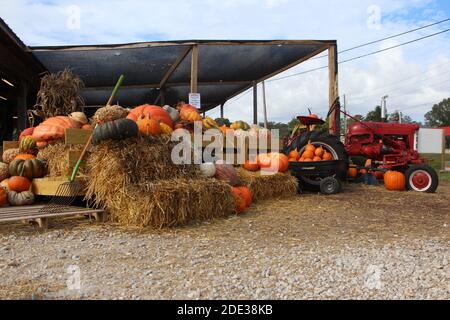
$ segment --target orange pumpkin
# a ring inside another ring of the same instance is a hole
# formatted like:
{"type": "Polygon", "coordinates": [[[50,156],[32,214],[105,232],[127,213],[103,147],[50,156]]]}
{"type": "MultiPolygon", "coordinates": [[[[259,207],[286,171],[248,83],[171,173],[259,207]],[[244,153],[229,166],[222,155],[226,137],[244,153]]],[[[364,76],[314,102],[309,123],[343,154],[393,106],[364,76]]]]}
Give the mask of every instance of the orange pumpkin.
{"type": "Polygon", "coordinates": [[[251,162],[248,160],[246,160],[243,165],[243,168],[248,171],[258,171],[260,168],[257,162],[251,162]]]}
{"type": "Polygon", "coordinates": [[[235,200],[235,209],[237,214],[244,212],[247,207],[247,205],[244,196],[242,192],[239,188],[233,187],[231,190],[235,200]]]}
{"type": "Polygon", "coordinates": [[[328,152],[324,152],[323,156],[322,157],[323,160],[326,161],[333,160],[333,158],[332,154],[328,152]]]}
{"type": "Polygon", "coordinates": [[[168,112],[162,108],[158,106],[145,104],[137,107],[131,110],[126,118],[137,122],[142,115],[147,116],[155,120],[166,124],[172,128],[174,127],[173,121],[168,112]]]}
{"type": "Polygon", "coordinates": [[[93,130],[93,126],[89,124],[84,124],[81,128],[81,129],[88,130],[93,130]]]}
{"type": "Polygon", "coordinates": [[[136,122],[140,133],[145,136],[154,135],[158,135],[161,133],[161,129],[160,125],[158,121],[152,118],[151,118],[147,115],[142,114],[136,122]]]}
{"type": "Polygon", "coordinates": [[[289,158],[285,155],[281,153],[271,153],[267,154],[262,154],[258,156],[258,162],[261,168],[275,172],[285,172],[288,170],[289,162],[289,158]]]}
{"type": "Polygon", "coordinates": [[[0,206],[2,206],[6,204],[7,204],[8,201],[7,196],[7,191],[3,188],[0,187],[0,206]]]}
{"type": "Polygon", "coordinates": [[[311,151],[314,155],[315,149],[316,149],[314,145],[310,144],[308,144],[305,149],[305,151],[311,151]]]}
{"type": "Polygon", "coordinates": [[[315,156],[313,159],[313,161],[322,161],[322,158],[318,156],[315,156]]]}
{"type": "Polygon", "coordinates": [[[289,153],[288,157],[294,159],[299,159],[300,157],[300,155],[298,151],[297,150],[293,150],[289,153]]]}
{"type": "Polygon", "coordinates": [[[302,158],[303,156],[306,160],[306,158],[313,159],[315,155],[314,156],[314,151],[309,150],[305,150],[302,155],[302,158]]]}
{"type": "Polygon", "coordinates": [[[65,135],[65,129],[72,128],[80,128],[82,124],[68,117],[64,116],[57,116],[53,117],[47,119],[36,127],[33,131],[32,137],[36,142],[45,141],[63,139],[65,135]]]}
{"type": "Polygon", "coordinates": [[[297,158],[289,158],[289,162],[297,162],[300,160],[297,158]]]}
{"type": "Polygon", "coordinates": [[[35,159],[36,157],[36,156],[32,154],[28,154],[24,153],[23,154],[19,154],[16,156],[14,160],[19,160],[17,159],[24,160],[35,159]]]}
{"type": "Polygon", "coordinates": [[[366,169],[362,169],[358,172],[362,175],[364,175],[368,172],[367,171],[366,169]]]}
{"type": "Polygon", "coordinates": [[[314,159],[308,158],[304,158],[304,162],[312,162],[313,160],[314,159]]]}
{"type": "Polygon", "coordinates": [[[318,115],[314,114],[310,114],[309,116],[310,118],[314,118],[318,119],[318,115]]]}
{"type": "Polygon", "coordinates": [[[355,178],[357,176],[358,172],[358,170],[356,168],[352,167],[351,167],[348,169],[347,176],[351,178],[355,178]]]}
{"type": "Polygon", "coordinates": [[[202,121],[202,118],[200,114],[197,109],[193,106],[188,104],[184,104],[180,106],[180,111],[179,109],[180,114],[180,118],[183,120],[191,122],[198,121],[202,121]]]}
{"type": "Polygon", "coordinates": [[[236,187],[241,190],[241,195],[242,195],[246,203],[247,208],[249,206],[250,206],[253,200],[253,195],[251,191],[248,187],[244,186],[240,186],[242,187],[236,187]]]}
{"type": "Polygon", "coordinates": [[[13,176],[9,178],[8,182],[8,186],[9,190],[19,192],[21,192],[29,190],[31,186],[31,184],[30,180],[24,177],[18,176],[13,176]]]}
{"type": "Polygon", "coordinates": [[[405,189],[406,181],[405,176],[403,173],[396,171],[387,171],[384,175],[384,182],[386,189],[393,191],[401,191],[405,189]]]}
{"type": "Polygon", "coordinates": [[[384,178],[384,173],[380,171],[372,171],[371,173],[376,179],[380,180],[384,178]]]}
{"type": "Polygon", "coordinates": [[[315,156],[320,157],[320,158],[324,155],[325,151],[323,148],[324,147],[319,146],[321,147],[316,148],[314,152],[315,156]]]}

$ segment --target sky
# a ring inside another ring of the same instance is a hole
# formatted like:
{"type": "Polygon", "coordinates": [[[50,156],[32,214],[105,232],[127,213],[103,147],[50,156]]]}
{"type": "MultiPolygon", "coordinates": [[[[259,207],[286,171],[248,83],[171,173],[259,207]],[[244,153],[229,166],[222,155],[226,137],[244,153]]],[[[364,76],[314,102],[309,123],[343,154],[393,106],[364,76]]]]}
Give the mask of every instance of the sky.
{"type": "MultiPolygon", "coordinates": [[[[76,1],[0,0],[0,15],[24,42],[30,46],[123,43],[145,41],[199,39],[337,39],[338,49],[342,50],[442,20],[450,17],[450,0],[302,0],[167,0],[163,1],[147,0],[108,1],[104,0],[76,1]]],[[[388,95],[387,106],[389,112],[400,110],[417,121],[423,121],[424,114],[431,109],[432,105],[450,96],[450,32],[394,49],[339,65],[339,90],[341,97],[346,94],[348,111],[352,114],[365,114],[379,104],[382,96],[388,95]]],[[[267,110],[269,121],[288,121],[297,115],[305,114],[309,108],[320,116],[326,116],[328,103],[328,75],[326,69],[275,81],[266,81],[267,110]]],[[[340,54],[341,61],[392,46],[450,28],[450,21],[406,35],[340,54]]],[[[234,120],[252,121],[252,94],[246,93],[229,101],[225,106],[225,116],[234,120]]],[[[274,77],[275,79],[325,65],[328,59],[313,59],[274,77]]],[[[207,112],[212,117],[219,117],[219,108],[207,112]]],[[[263,99],[259,89],[259,103],[263,99]]],[[[257,117],[262,120],[261,111],[257,117]]]]}

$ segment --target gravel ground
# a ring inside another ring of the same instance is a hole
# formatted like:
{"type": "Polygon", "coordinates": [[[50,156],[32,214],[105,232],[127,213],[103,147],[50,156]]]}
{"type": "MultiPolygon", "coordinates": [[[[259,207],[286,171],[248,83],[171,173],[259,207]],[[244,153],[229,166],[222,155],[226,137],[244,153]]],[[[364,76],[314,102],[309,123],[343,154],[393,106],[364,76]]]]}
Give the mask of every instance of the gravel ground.
{"type": "Polygon", "coordinates": [[[450,184],[439,188],[437,195],[388,192],[381,187],[347,186],[343,194],[327,197],[309,194],[283,200],[259,202],[244,215],[221,220],[194,224],[183,228],[159,231],[126,230],[111,224],[100,225],[83,219],[66,219],[54,221],[48,231],[42,232],[30,226],[18,224],[0,224],[0,298],[7,299],[214,299],[359,299],[371,298],[392,299],[450,299],[450,184]]]}

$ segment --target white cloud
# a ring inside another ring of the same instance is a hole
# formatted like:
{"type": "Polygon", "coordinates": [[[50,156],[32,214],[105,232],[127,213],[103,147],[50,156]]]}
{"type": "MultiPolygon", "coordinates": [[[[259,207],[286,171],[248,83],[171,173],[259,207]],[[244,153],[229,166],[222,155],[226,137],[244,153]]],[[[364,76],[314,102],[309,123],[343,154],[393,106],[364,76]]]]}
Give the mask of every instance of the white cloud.
{"type": "MultiPolygon", "coordinates": [[[[0,15],[27,45],[45,45],[115,43],[173,39],[337,39],[340,49],[346,48],[414,28],[444,18],[446,14],[437,1],[429,0],[372,0],[350,1],[240,0],[222,0],[111,1],[102,0],[90,1],[63,0],[50,1],[0,0],[0,15]],[[79,6],[81,13],[80,29],[67,29],[67,8],[71,5],[79,6]],[[381,24],[379,30],[367,27],[367,8],[374,4],[380,8],[381,24]]],[[[384,94],[389,94],[388,107],[399,109],[436,101],[449,96],[450,85],[444,72],[450,70],[450,65],[439,66],[450,60],[448,35],[441,35],[383,53],[340,65],[339,81],[341,94],[347,93],[351,112],[364,114],[376,104],[384,94]]],[[[324,117],[328,103],[327,72],[323,70],[267,84],[269,119],[287,121],[290,117],[306,112],[306,107],[311,107],[324,117]]],[[[342,54],[340,59],[346,59],[435,32],[445,26],[441,25],[383,43],[342,54]]],[[[252,120],[251,93],[226,107],[226,115],[234,119],[252,120]]],[[[327,59],[309,61],[284,73],[289,74],[323,65],[327,59]]],[[[429,106],[424,106],[404,111],[418,120],[422,119],[429,106]]]]}

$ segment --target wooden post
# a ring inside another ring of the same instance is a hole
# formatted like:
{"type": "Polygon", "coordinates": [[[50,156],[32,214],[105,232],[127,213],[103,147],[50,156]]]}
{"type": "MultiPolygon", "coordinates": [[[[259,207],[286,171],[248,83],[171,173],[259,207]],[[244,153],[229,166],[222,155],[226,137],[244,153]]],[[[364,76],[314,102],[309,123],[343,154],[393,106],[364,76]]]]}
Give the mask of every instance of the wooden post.
{"type": "Polygon", "coordinates": [[[220,107],[220,117],[223,118],[224,116],[224,104],[221,104],[220,107]]]}
{"type": "Polygon", "coordinates": [[[161,88],[160,91],[160,96],[161,106],[164,106],[165,104],[165,88],[161,88]]]}
{"type": "Polygon", "coordinates": [[[257,125],[258,124],[257,113],[257,82],[253,82],[253,124],[257,125]]]}
{"type": "Polygon", "coordinates": [[[446,140],[445,129],[442,129],[442,154],[441,158],[442,164],[441,163],[442,168],[443,173],[444,172],[446,168],[445,162],[446,156],[446,140]]]}
{"type": "Polygon", "coordinates": [[[19,93],[20,91],[17,101],[17,112],[18,122],[17,124],[19,132],[27,127],[27,104],[28,84],[24,81],[23,80],[20,84],[19,93]]]}
{"type": "MultiPolygon", "coordinates": [[[[328,53],[328,58],[329,80],[329,107],[331,108],[339,95],[338,90],[338,74],[337,45],[335,44],[329,46],[328,53]]],[[[331,114],[329,120],[329,130],[331,134],[338,136],[340,135],[340,111],[336,108],[331,114]]]]}
{"type": "Polygon", "coordinates": [[[264,121],[264,126],[266,130],[268,128],[267,111],[266,98],[265,81],[263,81],[262,84],[263,99],[263,103],[264,121]]]}
{"type": "Polygon", "coordinates": [[[190,92],[193,93],[197,93],[198,89],[198,46],[194,45],[192,48],[191,70],[191,85],[190,92]]]}

